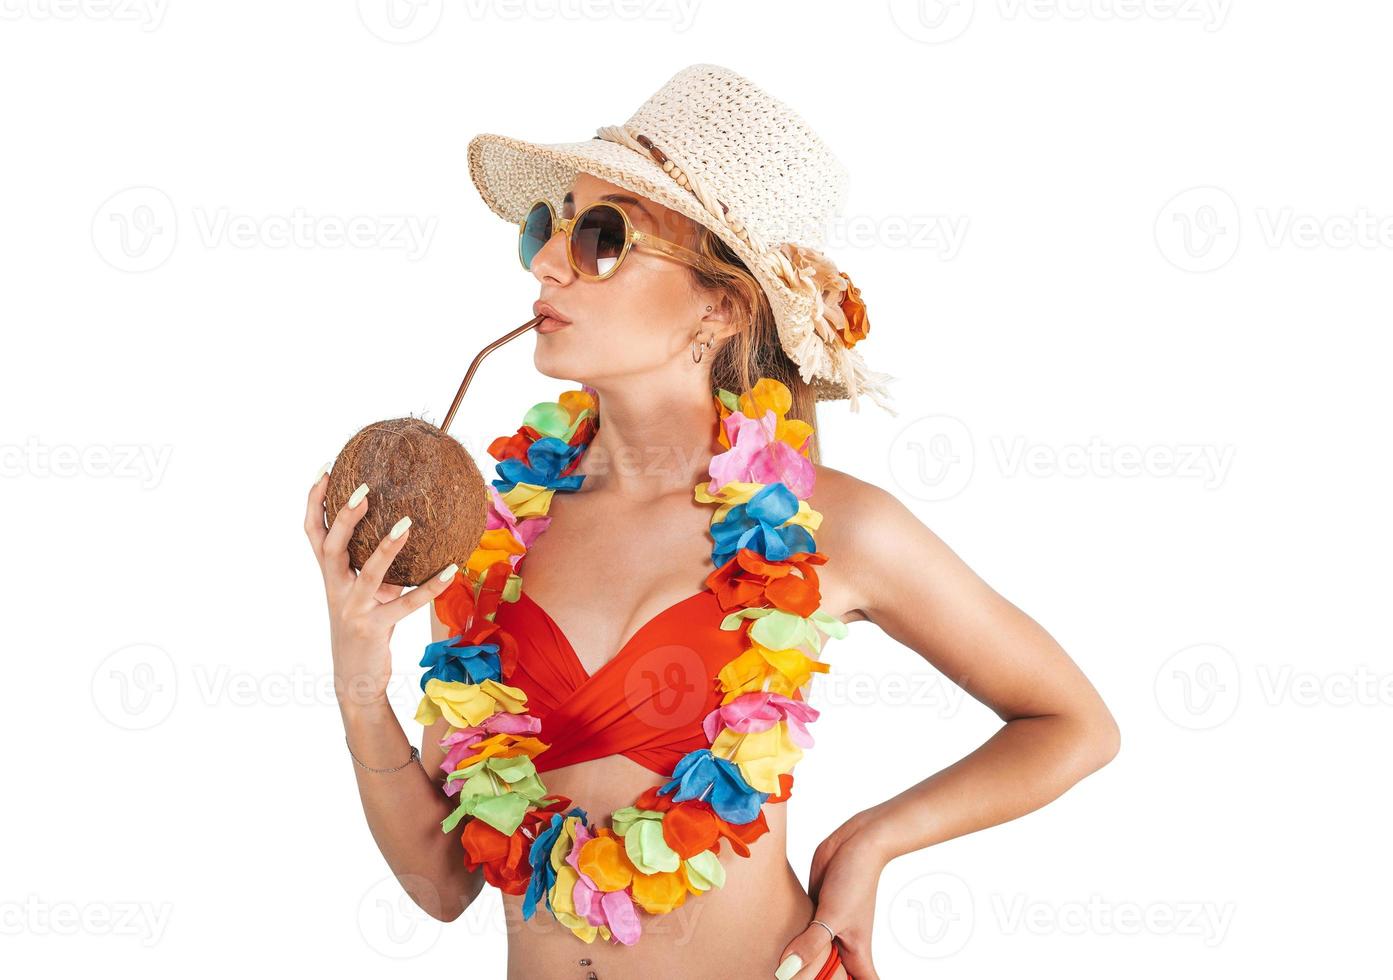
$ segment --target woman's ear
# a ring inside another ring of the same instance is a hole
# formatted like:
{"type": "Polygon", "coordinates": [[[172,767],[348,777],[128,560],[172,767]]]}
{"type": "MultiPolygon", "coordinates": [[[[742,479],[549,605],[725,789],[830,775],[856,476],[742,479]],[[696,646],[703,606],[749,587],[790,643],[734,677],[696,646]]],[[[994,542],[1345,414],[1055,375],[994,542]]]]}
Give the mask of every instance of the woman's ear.
{"type": "Polygon", "coordinates": [[[700,319],[703,331],[714,337],[715,340],[722,341],[739,332],[739,325],[730,321],[731,307],[728,297],[718,293],[706,293],[702,299],[704,308],[700,319]]]}

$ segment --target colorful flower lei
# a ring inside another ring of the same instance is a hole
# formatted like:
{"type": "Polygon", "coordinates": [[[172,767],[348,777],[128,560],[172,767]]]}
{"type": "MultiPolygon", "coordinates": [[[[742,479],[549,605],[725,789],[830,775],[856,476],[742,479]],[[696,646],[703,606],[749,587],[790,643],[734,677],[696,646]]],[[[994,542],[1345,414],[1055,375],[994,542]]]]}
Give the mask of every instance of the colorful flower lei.
{"type": "Polygon", "coordinates": [[[792,404],[790,390],[779,381],[764,377],[739,397],[721,388],[714,394],[723,451],[710,461],[710,479],[695,486],[696,501],[717,505],[711,523],[713,566],[705,584],[729,612],[720,628],[743,631],[749,646],[712,679],[723,701],[702,720],[709,747],[688,752],[667,779],[611,815],[611,827],[594,828],[569,798],[547,792],[532,761],[550,746],[538,739],[540,720],[528,713],[525,692],[506,683],[516,663],[516,644],[493,620],[500,601],[517,601],[522,583],[514,568],[551,519],[546,516],[554,493],[578,490],[585,476],[574,473],[600,422],[594,390],[566,390],[557,401],[533,405],[515,434],[494,439],[488,451],[497,461],[487,526],[470,558],[434,606],[452,636],[426,646],[417,721],[427,726],[446,718],[444,791],[459,803],[441,825],[446,833],[460,826],[466,866],[506,893],[524,896],[523,915],[529,919],[540,902],[581,940],[634,944],[642,932],[638,913],[665,914],[726,880],[718,855],[723,838],[739,856],[768,829],[762,806],[790,798],[793,767],[813,741],[806,727],[819,713],[802,699],[800,688],[829,665],[816,659],[826,635],[845,637],[846,625],[821,609],[816,566],[826,562],[812,538],[822,518],[809,504],[815,473],[808,455],[812,426],[786,416],[792,404]]]}

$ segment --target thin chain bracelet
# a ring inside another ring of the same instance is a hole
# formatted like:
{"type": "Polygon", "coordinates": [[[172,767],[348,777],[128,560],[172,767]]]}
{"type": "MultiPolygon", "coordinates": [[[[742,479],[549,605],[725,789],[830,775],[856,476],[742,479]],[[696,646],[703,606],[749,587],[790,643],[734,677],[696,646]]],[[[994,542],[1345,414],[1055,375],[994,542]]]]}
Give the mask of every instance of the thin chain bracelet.
{"type": "Polygon", "coordinates": [[[419,762],[421,757],[417,748],[414,744],[410,746],[411,750],[409,759],[401,765],[393,768],[372,768],[361,762],[352,751],[347,735],[345,735],[345,743],[350,755],[359,766],[373,773],[390,773],[398,771],[410,765],[414,762],[419,762]]]}

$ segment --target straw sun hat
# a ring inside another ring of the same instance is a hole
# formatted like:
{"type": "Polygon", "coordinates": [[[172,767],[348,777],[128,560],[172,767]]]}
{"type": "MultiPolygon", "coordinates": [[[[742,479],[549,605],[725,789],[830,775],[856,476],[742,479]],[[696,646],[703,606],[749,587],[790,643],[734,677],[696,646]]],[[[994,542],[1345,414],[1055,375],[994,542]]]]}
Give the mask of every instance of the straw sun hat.
{"type": "Polygon", "coordinates": [[[589,173],[667,207],[711,229],[745,262],[771,301],[781,346],[820,400],[849,399],[851,410],[859,411],[858,397],[865,394],[893,416],[887,384],[896,377],[871,369],[854,347],[870,328],[856,286],[821,251],[826,223],[843,212],[848,180],[846,170],[799,115],[741,75],[715,64],[695,64],[678,71],[621,126],[601,126],[590,140],[540,145],[494,134],[477,134],[468,145],[470,177],[491,210],[510,223],[521,223],[533,201],[544,197],[557,208],[578,171],[589,173]]]}

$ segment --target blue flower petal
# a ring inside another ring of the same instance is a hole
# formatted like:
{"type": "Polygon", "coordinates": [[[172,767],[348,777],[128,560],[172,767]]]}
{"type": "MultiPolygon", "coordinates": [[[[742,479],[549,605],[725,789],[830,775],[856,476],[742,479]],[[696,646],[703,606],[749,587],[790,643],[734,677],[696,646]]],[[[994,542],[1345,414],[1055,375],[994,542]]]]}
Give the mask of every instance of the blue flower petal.
{"type": "Polygon", "coordinates": [[[763,804],[770,794],[757,791],[749,786],[733,762],[714,756],[709,748],[693,750],[684,756],[674,769],[673,777],[658,790],[666,795],[674,786],[678,790],[672,797],[673,803],[695,799],[704,800],[718,816],[729,823],[740,824],[748,823],[757,817],[763,804]]]}
{"type": "Polygon", "coordinates": [[[744,503],[732,507],[723,519],[710,527],[713,540],[712,560],[714,567],[722,567],[741,547],[754,550],[770,561],[782,561],[799,551],[815,551],[816,547],[812,537],[802,525],[784,525],[786,521],[798,514],[799,500],[785,484],[777,482],[765,486],[744,503]]]}
{"type": "Polygon", "coordinates": [[[520,482],[551,489],[569,491],[579,489],[584,478],[584,474],[573,474],[565,477],[559,476],[586,447],[586,444],[571,445],[555,437],[548,436],[534,441],[527,450],[527,463],[513,457],[498,462],[495,468],[501,478],[491,482],[500,493],[506,493],[514,488],[520,482]]]}
{"type": "Polygon", "coordinates": [[[763,524],[776,527],[797,514],[799,507],[798,499],[786,485],[781,482],[775,482],[765,486],[750,498],[746,505],[749,515],[763,524]]]}
{"type": "Polygon", "coordinates": [[[426,647],[419,666],[430,668],[422,675],[420,683],[423,690],[430,678],[450,682],[481,683],[487,679],[501,681],[501,663],[498,656],[499,646],[493,643],[455,646],[460,637],[455,637],[431,643],[426,647]]]}
{"type": "Polygon", "coordinates": [[[583,823],[587,817],[586,811],[582,808],[573,806],[566,814],[553,814],[550,821],[533,842],[529,850],[529,863],[532,870],[523,904],[523,918],[528,919],[535,912],[536,903],[545,896],[547,908],[551,909],[549,892],[556,879],[555,869],[551,867],[549,858],[551,849],[560,833],[565,819],[573,815],[578,816],[583,823]]]}

